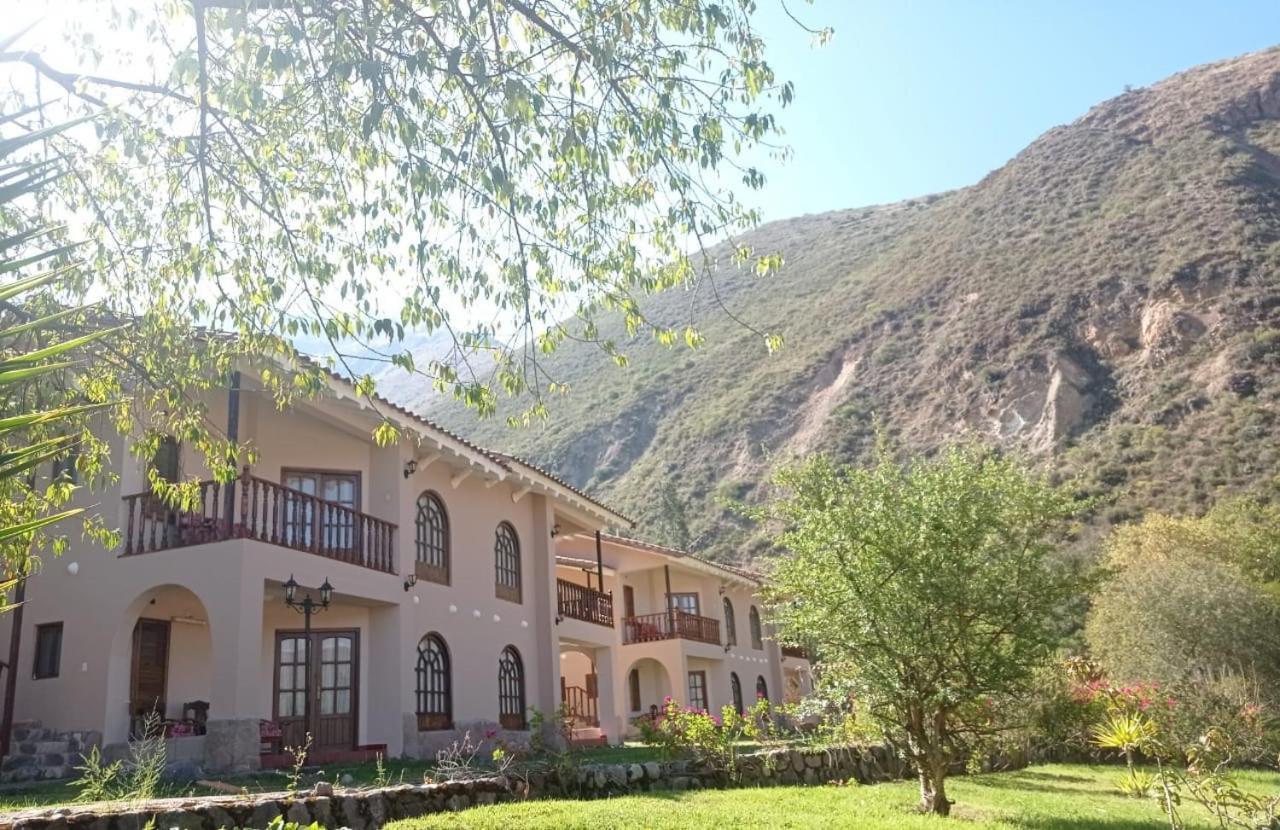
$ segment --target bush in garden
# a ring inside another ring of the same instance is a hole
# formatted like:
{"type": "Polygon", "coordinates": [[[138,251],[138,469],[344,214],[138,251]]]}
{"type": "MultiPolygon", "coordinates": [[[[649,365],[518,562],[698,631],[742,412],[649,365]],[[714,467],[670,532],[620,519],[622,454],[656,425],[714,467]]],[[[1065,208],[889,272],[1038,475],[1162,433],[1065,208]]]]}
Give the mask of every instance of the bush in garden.
{"type": "Polygon", "coordinates": [[[743,744],[749,742],[762,743],[779,742],[781,738],[769,701],[762,697],[741,714],[732,706],[725,706],[718,716],[694,707],[683,707],[668,695],[656,720],[641,725],[642,737],[647,744],[656,748],[663,759],[690,758],[736,776],[739,755],[743,744]]]}
{"type": "Polygon", "coordinates": [[[1280,605],[1258,580],[1265,573],[1253,555],[1241,562],[1238,525],[1216,514],[1212,519],[1184,519],[1153,515],[1139,524],[1117,529],[1108,542],[1106,559],[1113,575],[1094,598],[1085,631],[1090,650],[1109,678],[1119,681],[1145,680],[1170,688],[1206,682],[1227,672],[1255,676],[1266,689],[1280,689],[1280,605]]]}

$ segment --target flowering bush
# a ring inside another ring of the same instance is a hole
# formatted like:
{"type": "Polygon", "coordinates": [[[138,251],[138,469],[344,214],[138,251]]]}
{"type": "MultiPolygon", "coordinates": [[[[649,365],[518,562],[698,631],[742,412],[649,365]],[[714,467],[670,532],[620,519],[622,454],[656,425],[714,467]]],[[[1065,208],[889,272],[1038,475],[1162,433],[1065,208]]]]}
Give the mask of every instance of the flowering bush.
{"type": "Polygon", "coordinates": [[[741,714],[732,706],[725,706],[718,715],[693,707],[683,707],[669,695],[664,700],[663,708],[655,719],[647,719],[640,724],[643,740],[658,750],[665,760],[683,757],[703,762],[732,775],[736,773],[738,754],[743,743],[772,741],[778,739],[778,731],[773,718],[769,701],[761,696],[751,707],[741,714]]]}

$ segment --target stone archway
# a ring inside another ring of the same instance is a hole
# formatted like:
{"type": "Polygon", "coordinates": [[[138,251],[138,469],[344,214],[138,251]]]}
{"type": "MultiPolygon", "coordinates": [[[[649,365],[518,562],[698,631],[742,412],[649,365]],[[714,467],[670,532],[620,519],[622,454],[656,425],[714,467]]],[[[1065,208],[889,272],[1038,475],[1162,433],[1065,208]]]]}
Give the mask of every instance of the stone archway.
{"type": "Polygon", "coordinates": [[[154,709],[164,720],[181,721],[185,704],[200,701],[211,704],[213,681],[213,636],[207,606],[191,588],[175,584],[162,584],[143,591],[126,607],[112,636],[108,665],[103,739],[105,744],[127,741],[133,717],[144,709],[154,709]],[[137,695],[148,700],[132,700],[137,695]]]}

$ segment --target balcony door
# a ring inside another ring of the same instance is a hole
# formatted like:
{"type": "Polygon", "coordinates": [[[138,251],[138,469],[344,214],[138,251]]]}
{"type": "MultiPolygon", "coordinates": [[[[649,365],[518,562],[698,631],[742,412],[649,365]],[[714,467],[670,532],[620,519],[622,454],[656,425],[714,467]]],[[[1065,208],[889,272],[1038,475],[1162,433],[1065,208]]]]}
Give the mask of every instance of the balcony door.
{"type": "Polygon", "coordinates": [[[359,472],[286,469],[282,471],[282,481],[287,488],[337,504],[350,509],[337,511],[321,509],[318,522],[315,502],[310,499],[286,495],[285,526],[286,542],[292,546],[310,548],[315,534],[319,533],[321,546],[328,549],[348,550],[354,547],[355,527],[354,511],[359,511],[360,495],[360,476],[359,472]]]}
{"type": "Polygon", "coordinates": [[[700,617],[700,612],[699,597],[697,593],[670,593],[669,597],[670,609],[677,610],[700,617]]]}
{"type": "Polygon", "coordinates": [[[282,726],[284,746],[303,746],[308,732],[312,735],[314,750],[352,749],[356,744],[358,708],[358,631],[320,631],[311,633],[309,641],[302,631],[278,632],[276,645],[274,719],[282,726]],[[307,671],[308,647],[313,655],[311,670],[307,671]]]}

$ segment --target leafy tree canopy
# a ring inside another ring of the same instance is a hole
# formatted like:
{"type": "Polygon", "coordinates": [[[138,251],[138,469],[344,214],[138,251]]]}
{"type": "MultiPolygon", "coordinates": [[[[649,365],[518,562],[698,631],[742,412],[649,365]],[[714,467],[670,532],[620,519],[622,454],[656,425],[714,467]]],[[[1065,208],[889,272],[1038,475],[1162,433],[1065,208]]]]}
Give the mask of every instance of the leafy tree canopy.
{"type": "Polygon", "coordinates": [[[1276,511],[1245,500],[1225,502],[1205,517],[1171,517],[1153,513],[1139,523],[1118,527],[1106,541],[1106,560],[1111,577],[1094,598],[1085,631],[1090,650],[1110,677],[1123,682],[1155,682],[1170,688],[1210,680],[1226,672],[1264,680],[1273,691],[1280,674],[1280,603],[1260,582],[1275,573],[1276,511]]]}
{"type": "Polygon", "coordinates": [[[755,514],[775,530],[778,546],[785,550],[770,575],[767,589],[772,616],[784,641],[813,643],[824,661],[843,667],[861,711],[905,744],[920,777],[923,810],[946,814],[950,809],[944,782],[953,762],[963,759],[969,739],[1002,727],[992,719],[1000,703],[1026,690],[1037,667],[1050,658],[1064,631],[1062,615],[1066,602],[1087,588],[1087,579],[1053,555],[1055,543],[1068,532],[1081,506],[1071,494],[1026,471],[1018,462],[975,447],[948,448],[936,457],[899,464],[884,449],[871,469],[838,466],[822,456],[781,472],[774,481],[782,493],[755,514]]]}
{"type": "MultiPolygon", "coordinates": [[[[489,413],[498,394],[538,393],[530,412],[542,412],[541,394],[559,389],[538,361],[567,337],[598,339],[594,318],[605,310],[621,312],[634,333],[648,324],[639,300],[647,292],[706,280],[702,245],[754,223],[756,215],[733,194],[764,184],[752,160],[779,150],[777,113],[794,95],[767,62],[752,0],[332,0],[321,3],[274,0],[124,0],[94,5],[72,25],[73,58],[13,44],[0,51],[0,62],[23,74],[21,99],[60,97],[68,115],[94,112],[93,127],[67,133],[49,142],[76,173],[63,181],[63,207],[88,220],[89,265],[118,311],[137,315],[157,348],[176,346],[193,322],[237,334],[238,339],[206,343],[214,358],[236,351],[281,355],[298,336],[326,339],[366,393],[374,387],[351,355],[394,363],[489,413]],[[488,352],[481,369],[448,357],[420,366],[402,342],[406,332],[449,331],[461,357],[488,352]]],[[[655,327],[657,338],[696,345],[701,337],[692,321],[687,328],[655,327]]],[[[780,264],[775,254],[737,250],[740,260],[765,275],[780,264]]],[[[291,380],[276,389],[283,397],[298,393],[291,380]]],[[[600,341],[600,347],[624,363],[614,343],[600,341]]],[[[779,342],[773,333],[759,332],[769,348],[779,342]]]]}

